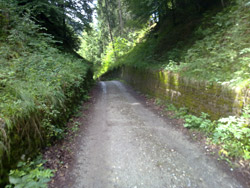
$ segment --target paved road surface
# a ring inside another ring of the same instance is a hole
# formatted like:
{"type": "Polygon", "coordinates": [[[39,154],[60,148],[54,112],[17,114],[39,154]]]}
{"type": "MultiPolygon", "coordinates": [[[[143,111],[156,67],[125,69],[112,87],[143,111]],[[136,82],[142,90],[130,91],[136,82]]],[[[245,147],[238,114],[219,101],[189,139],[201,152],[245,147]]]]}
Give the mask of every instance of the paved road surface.
{"type": "Polygon", "coordinates": [[[238,188],[243,187],[233,178],[228,175],[219,168],[216,163],[202,152],[196,144],[190,142],[182,133],[175,130],[161,118],[145,107],[137,100],[130,93],[123,84],[117,81],[111,81],[107,82],[101,82],[100,86],[102,90],[99,98],[94,107],[93,114],[86,131],[83,134],[75,165],[71,174],[70,180],[65,187],[84,188],[189,188],[238,188]]]}

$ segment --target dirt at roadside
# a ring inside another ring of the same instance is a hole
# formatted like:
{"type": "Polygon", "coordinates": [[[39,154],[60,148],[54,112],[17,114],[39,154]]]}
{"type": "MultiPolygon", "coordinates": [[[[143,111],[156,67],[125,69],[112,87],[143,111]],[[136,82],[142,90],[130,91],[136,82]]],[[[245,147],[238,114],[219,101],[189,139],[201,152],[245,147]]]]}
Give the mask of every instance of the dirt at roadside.
{"type": "Polygon", "coordinates": [[[85,130],[88,123],[88,118],[91,114],[93,106],[95,103],[98,96],[99,92],[98,86],[94,86],[90,92],[90,99],[82,104],[80,110],[76,115],[72,117],[72,121],[67,124],[68,129],[63,139],[57,141],[50,147],[45,148],[43,152],[43,156],[46,161],[45,167],[55,170],[54,176],[49,184],[49,188],[61,187],[64,185],[67,178],[67,174],[72,170],[72,167],[75,161],[75,154],[79,147],[79,140],[81,139],[81,135],[85,130]]]}

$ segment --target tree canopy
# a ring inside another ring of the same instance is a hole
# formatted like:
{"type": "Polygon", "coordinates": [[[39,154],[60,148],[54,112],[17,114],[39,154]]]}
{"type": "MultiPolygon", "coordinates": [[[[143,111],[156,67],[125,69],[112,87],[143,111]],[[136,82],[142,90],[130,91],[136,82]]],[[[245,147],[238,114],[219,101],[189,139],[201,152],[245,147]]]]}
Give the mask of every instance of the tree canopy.
{"type": "Polygon", "coordinates": [[[77,0],[20,0],[16,1],[19,7],[20,14],[29,14],[37,23],[43,27],[45,32],[54,36],[54,39],[58,41],[60,45],[67,49],[78,49],[80,44],[77,34],[81,33],[83,29],[84,30],[90,30],[90,25],[89,25],[92,20],[92,13],[93,11],[90,5],[92,2],[92,0],[83,0],[85,1],[77,0]]]}

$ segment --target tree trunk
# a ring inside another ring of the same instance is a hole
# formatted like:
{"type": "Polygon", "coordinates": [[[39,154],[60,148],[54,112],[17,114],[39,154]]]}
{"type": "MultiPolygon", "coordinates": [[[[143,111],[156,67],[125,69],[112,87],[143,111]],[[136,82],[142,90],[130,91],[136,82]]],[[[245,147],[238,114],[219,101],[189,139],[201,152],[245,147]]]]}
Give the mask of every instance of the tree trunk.
{"type": "Polygon", "coordinates": [[[221,0],[221,4],[223,8],[225,7],[224,0],[221,0]]]}
{"type": "Polygon", "coordinates": [[[110,20],[109,14],[108,10],[109,12],[108,7],[108,0],[105,0],[105,7],[107,12],[106,13],[107,18],[108,22],[108,27],[111,40],[112,44],[112,47],[114,51],[115,58],[116,60],[116,55],[114,43],[112,32],[110,20]]]}
{"type": "Polygon", "coordinates": [[[176,25],[176,20],[175,9],[175,5],[174,0],[171,0],[172,8],[172,16],[173,24],[176,25]]]}
{"type": "Polygon", "coordinates": [[[61,6],[63,13],[62,22],[63,26],[62,24],[63,28],[61,29],[63,29],[62,33],[63,31],[63,45],[66,46],[66,20],[65,5],[65,1],[63,0],[61,5],[60,8],[61,6]]]}
{"type": "Polygon", "coordinates": [[[119,15],[120,27],[120,31],[121,37],[123,35],[124,25],[122,14],[121,0],[118,0],[118,10],[119,8],[118,12],[119,10],[119,15]]]}

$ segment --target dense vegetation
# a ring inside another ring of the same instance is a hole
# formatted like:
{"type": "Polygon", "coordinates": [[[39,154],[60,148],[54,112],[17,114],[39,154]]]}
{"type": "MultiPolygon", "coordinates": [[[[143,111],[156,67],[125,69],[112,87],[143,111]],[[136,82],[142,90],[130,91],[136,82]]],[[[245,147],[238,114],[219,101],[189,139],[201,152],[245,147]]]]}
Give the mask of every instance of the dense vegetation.
{"type": "MultiPolygon", "coordinates": [[[[31,156],[39,150],[42,146],[49,144],[51,140],[62,136],[63,130],[66,122],[76,106],[83,99],[87,97],[88,90],[90,86],[92,78],[91,64],[74,52],[79,46],[79,39],[76,33],[80,27],[88,27],[83,23],[77,26],[75,22],[71,22],[70,16],[73,14],[66,13],[62,10],[70,11],[75,8],[71,1],[9,1],[0,1],[0,110],[0,186],[6,182],[7,178],[6,174],[10,168],[16,167],[16,163],[20,158],[25,159],[31,156]],[[69,6],[70,8],[61,9],[61,5],[69,6]]],[[[19,174],[26,175],[20,171],[19,174]]],[[[88,12],[87,17],[91,17],[88,12]]],[[[30,178],[27,174],[26,178],[30,178]]]]}
{"type": "MultiPolygon", "coordinates": [[[[8,181],[7,173],[9,169],[18,166],[19,170],[12,170],[9,175],[10,187],[17,185],[25,187],[32,186],[46,187],[45,183],[51,175],[51,171],[43,169],[40,160],[17,163],[21,156],[26,158],[56,138],[61,137],[66,122],[80,99],[87,98],[87,92],[92,78],[91,61],[94,65],[95,78],[99,77],[108,71],[121,66],[133,66],[138,68],[157,69],[175,72],[186,77],[242,87],[249,88],[250,72],[249,62],[250,58],[249,12],[250,4],[247,0],[116,0],[97,0],[96,9],[96,23],[91,24],[93,10],[90,4],[91,0],[0,0],[0,166],[0,186],[8,181]],[[81,58],[76,51],[85,58],[81,58]]],[[[249,110],[247,106],[240,117],[228,117],[215,122],[209,120],[206,114],[202,113],[200,117],[186,114],[183,109],[179,110],[173,109],[185,119],[187,128],[197,128],[205,132],[216,143],[221,144],[223,154],[230,157],[242,158],[246,161],[250,159],[249,136],[249,110]]]]}
{"type": "Polygon", "coordinates": [[[196,18],[176,26],[160,28],[159,31],[153,32],[155,37],[149,37],[145,39],[145,41],[137,45],[121,62],[133,64],[137,66],[145,66],[159,68],[179,72],[184,75],[198,79],[220,82],[228,82],[236,84],[242,83],[249,80],[249,43],[250,39],[249,34],[249,6],[247,5],[247,1],[237,1],[222,9],[223,10],[213,9],[204,13],[201,18],[196,16],[196,18]]]}
{"type": "Polygon", "coordinates": [[[98,1],[98,20],[101,20],[93,31],[91,35],[84,35],[83,40],[88,42],[90,37],[95,39],[94,43],[87,42],[86,46],[92,50],[84,52],[85,47],[81,51],[86,58],[95,61],[97,65],[103,65],[98,68],[97,75],[103,74],[109,67],[118,66],[122,64],[128,64],[139,67],[145,67],[175,71],[193,78],[219,82],[227,82],[237,84],[247,82],[249,78],[249,43],[250,39],[249,34],[249,4],[247,0],[227,1],[180,1],[169,1],[165,0],[153,1],[149,0],[144,2],[136,1],[122,1],[123,11],[122,20],[117,12],[119,12],[118,1],[111,1],[108,5],[112,2],[113,9],[118,10],[109,13],[101,10],[105,7],[102,1],[98,1]],[[108,16],[112,18],[111,27],[107,27],[108,23],[106,19],[108,16]],[[111,28],[112,38],[108,33],[108,28],[111,28]],[[106,22],[106,27],[102,24],[106,22]],[[106,35],[102,36],[104,32],[106,35]],[[122,22],[122,28],[120,19],[122,22]]]}
{"type": "MultiPolygon", "coordinates": [[[[173,104],[165,103],[165,109],[174,113],[173,118],[181,118],[185,120],[184,127],[194,130],[198,130],[204,133],[208,138],[208,143],[213,144],[218,144],[220,148],[219,153],[221,158],[227,160],[232,167],[233,167],[237,164],[237,165],[245,168],[249,168],[250,152],[250,148],[249,141],[250,137],[249,120],[250,114],[249,116],[250,109],[249,111],[249,106],[244,108],[242,115],[238,117],[236,116],[231,116],[217,120],[211,121],[208,114],[202,112],[199,117],[188,113],[188,108],[176,108],[173,104]],[[238,159],[234,165],[229,159],[238,159]],[[239,164],[237,163],[242,157],[245,161],[241,160],[239,164]]],[[[163,104],[163,102],[158,99],[158,104],[163,104]]]]}

